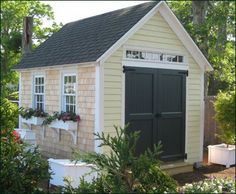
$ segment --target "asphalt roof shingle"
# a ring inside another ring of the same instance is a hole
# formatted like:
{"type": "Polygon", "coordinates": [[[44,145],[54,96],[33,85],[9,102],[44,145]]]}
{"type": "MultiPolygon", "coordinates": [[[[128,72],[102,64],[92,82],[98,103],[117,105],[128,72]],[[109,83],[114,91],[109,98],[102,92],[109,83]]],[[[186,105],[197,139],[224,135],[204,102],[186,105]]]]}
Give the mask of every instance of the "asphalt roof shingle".
{"type": "Polygon", "coordinates": [[[159,2],[156,1],[146,3],[110,12],[69,23],[63,26],[59,31],[55,33],[38,47],[31,53],[24,56],[19,64],[18,63],[13,69],[20,69],[51,66],[67,64],[71,64],[95,61],[113,45],[118,40],[127,32],[143,17],[159,2]]]}

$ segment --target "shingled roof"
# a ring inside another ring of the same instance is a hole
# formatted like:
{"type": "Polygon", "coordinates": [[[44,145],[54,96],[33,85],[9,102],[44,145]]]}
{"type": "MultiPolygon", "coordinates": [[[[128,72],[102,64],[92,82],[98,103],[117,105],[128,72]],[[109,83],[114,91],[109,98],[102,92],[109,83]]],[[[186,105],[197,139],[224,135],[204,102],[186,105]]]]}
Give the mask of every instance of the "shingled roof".
{"type": "Polygon", "coordinates": [[[95,61],[111,47],[116,42],[125,34],[159,2],[156,1],[154,2],[149,2],[126,8],[106,13],[69,23],[63,26],[59,31],[55,33],[31,53],[24,56],[19,64],[16,65],[14,69],[21,69],[39,67],[54,66],[58,65],[91,62],[95,61]]]}

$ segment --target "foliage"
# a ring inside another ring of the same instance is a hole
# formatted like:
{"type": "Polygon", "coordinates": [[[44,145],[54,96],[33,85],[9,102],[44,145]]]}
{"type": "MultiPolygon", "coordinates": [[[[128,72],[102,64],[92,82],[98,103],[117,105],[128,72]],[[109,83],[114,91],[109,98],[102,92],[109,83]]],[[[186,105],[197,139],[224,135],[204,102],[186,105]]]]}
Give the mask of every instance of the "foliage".
{"type": "Polygon", "coordinates": [[[75,151],[74,156],[75,160],[82,160],[88,163],[94,164],[96,166],[95,170],[100,174],[92,183],[85,182],[82,178],[82,185],[74,190],[69,184],[65,189],[66,193],[73,191],[74,193],[83,192],[89,192],[122,193],[145,192],[154,192],[159,193],[176,191],[176,182],[171,177],[161,170],[158,158],[160,151],[160,144],[154,146],[153,150],[147,149],[143,154],[139,155],[136,154],[136,147],[137,141],[140,135],[140,132],[129,132],[127,125],[124,129],[115,127],[116,133],[114,137],[104,133],[96,134],[96,140],[100,142],[100,147],[110,150],[110,153],[86,153],[75,151]]]}
{"type": "Polygon", "coordinates": [[[225,91],[230,90],[234,90],[235,82],[235,1],[168,1],[168,2],[169,5],[179,19],[190,35],[192,37],[211,63],[214,69],[215,70],[209,73],[208,95],[215,95],[221,90],[225,91]],[[200,5],[205,3],[206,9],[203,15],[200,13],[193,13],[193,9],[194,5],[200,5]],[[194,24],[194,20],[199,18],[203,16],[201,24],[194,24]]]}
{"type": "Polygon", "coordinates": [[[47,117],[48,115],[49,114],[43,111],[44,110],[30,108],[26,108],[20,107],[19,112],[22,117],[26,119],[30,119],[32,116],[37,117],[47,117]]]}
{"type": "Polygon", "coordinates": [[[191,184],[186,184],[182,189],[182,193],[235,193],[235,188],[236,186],[235,181],[231,180],[226,179],[228,178],[222,179],[217,179],[213,177],[203,181],[197,182],[195,182],[191,184]]]}
{"type": "Polygon", "coordinates": [[[52,8],[48,5],[41,2],[37,0],[31,1],[2,1],[1,4],[1,79],[1,85],[3,88],[2,92],[2,96],[8,97],[11,92],[8,87],[9,84],[13,84],[13,85],[18,83],[18,74],[14,71],[12,69],[19,61],[22,56],[21,51],[21,40],[23,28],[23,18],[26,16],[31,16],[34,18],[33,29],[33,47],[35,47],[40,43],[44,41],[51,35],[59,29],[62,24],[59,25],[54,22],[54,16],[52,8]],[[43,24],[44,19],[52,23],[50,27],[45,27],[43,24]]]}
{"type": "Polygon", "coordinates": [[[220,130],[220,132],[219,137],[228,144],[235,144],[235,91],[230,91],[232,92],[224,92],[226,93],[220,92],[218,95],[216,100],[214,104],[215,112],[216,110],[215,118],[219,126],[220,130]]]}
{"type": "Polygon", "coordinates": [[[59,120],[63,120],[64,122],[69,121],[80,122],[81,118],[80,120],[80,116],[75,114],[76,113],[70,112],[64,112],[58,113],[60,112],[54,112],[53,115],[50,115],[46,117],[43,123],[45,125],[49,124],[54,120],[58,119],[59,120]]]}
{"type": "Polygon", "coordinates": [[[1,193],[33,193],[33,192],[37,193],[40,189],[39,186],[42,181],[49,180],[50,176],[48,172],[49,166],[47,160],[43,159],[37,147],[29,149],[27,145],[23,143],[19,143],[19,141],[17,141],[12,129],[8,128],[1,133],[1,158],[0,165],[1,163],[0,182],[0,189],[1,193]]]}
{"type": "Polygon", "coordinates": [[[16,126],[18,122],[18,109],[17,105],[9,101],[8,99],[0,97],[1,106],[0,107],[0,124],[1,130],[4,129],[12,128],[16,127],[16,126]]]}

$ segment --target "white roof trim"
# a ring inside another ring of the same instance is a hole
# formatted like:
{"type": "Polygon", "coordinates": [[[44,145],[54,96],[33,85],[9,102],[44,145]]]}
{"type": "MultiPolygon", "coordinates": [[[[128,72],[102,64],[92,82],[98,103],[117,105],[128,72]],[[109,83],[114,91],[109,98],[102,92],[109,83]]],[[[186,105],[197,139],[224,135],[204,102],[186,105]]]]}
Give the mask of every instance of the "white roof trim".
{"type": "Polygon", "coordinates": [[[124,43],[136,32],[159,10],[161,14],[179,38],[201,68],[201,69],[205,71],[209,71],[213,70],[212,66],[210,64],[203,54],[194,42],[182,25],[174,14],[168,6],[164,1],[161,1],[154,7],[138,22],[124,35],[114,44],[101,56],[96,60],[96,62],[100,62],[102,63],[113,53],[124,43]]]}
{"type": "Polygon", "coordinates": [[[148,21],[157,11],[159,7],[163,2],[161,1],[155,6],[141,19],[125,34],[102,55],[96,60],[98,63],[100,60],[102,64],[113,52],[114,52],[126,41],[141,27],[142,27],[144,23],[148,21]]]}
{"type": "Polygon", "coordinates": [[[81,63],[67,64],[56,65],[40,67],[34,67],[19,69],[14,69],[13,67],[13,70],[20,72],[35,70],[38,70],[36,71],[43,69],[41,70],[54,69],[58,69],[69,68],[73,68],[78,66],[85,67],[90,66],[94,66],[99,65],[99,63],[95,61],[91,62],[85,62],[81,63]]]}
{"type": "Polygon", "coordinates": [[[201,51],[196,44],[192,39],[188,33],[180,22],[168,6],[164,1],[161,7],[160,5],[159,11],[160,13],[164,18],[172,29],[176,34],[193,57],[197,63],[198,63],[202,70],[207,71],[212,71],[213,69],[211,65],[201,51]]]}

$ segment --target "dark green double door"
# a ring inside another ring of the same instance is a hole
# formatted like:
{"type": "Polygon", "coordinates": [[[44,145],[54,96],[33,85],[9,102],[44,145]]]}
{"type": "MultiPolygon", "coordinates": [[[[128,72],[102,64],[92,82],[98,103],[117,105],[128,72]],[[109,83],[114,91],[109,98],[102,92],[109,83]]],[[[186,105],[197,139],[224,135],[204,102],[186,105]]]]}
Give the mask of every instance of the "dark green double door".
{"type": "Polygon", "coordinates": [[[144,152],[148,147],[152,149],[153,145],[161,141],[163,146],[162,149],[161,159],[165,161],[183,159],[185,155],[185,122],[186,76],[186,71],[158,69],[129,67],[125,67],[125,122],[130,124],[130,131],[141,130],[141,135],[137,147],[137,154],[144,152]]]}

